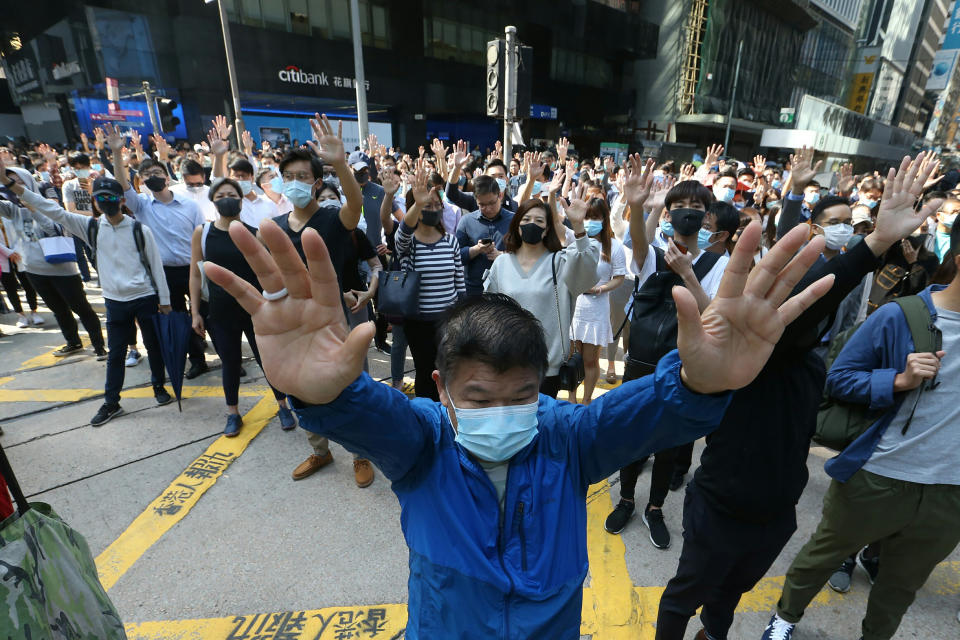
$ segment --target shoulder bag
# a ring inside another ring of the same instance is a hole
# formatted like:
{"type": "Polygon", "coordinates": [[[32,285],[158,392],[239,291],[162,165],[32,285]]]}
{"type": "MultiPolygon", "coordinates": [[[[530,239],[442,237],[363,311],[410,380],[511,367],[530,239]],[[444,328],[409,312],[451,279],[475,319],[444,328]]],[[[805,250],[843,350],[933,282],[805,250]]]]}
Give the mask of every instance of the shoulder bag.
{"type": "MultiPolygon", "coordinates": [[[[567,356],[565,345],[563,350],[564,356],[558,374],[560,381],[560,388],[572,392],[576,390],[584,379],[585,375],[584,361],[581,353],[575,350],[567,356]]],[[[556,252],[551,258],[552,277],[556,303],[558,323],[562,344],[570,343],[569,330],[564,332],[560,307],[556,266],[556,252]]]]}

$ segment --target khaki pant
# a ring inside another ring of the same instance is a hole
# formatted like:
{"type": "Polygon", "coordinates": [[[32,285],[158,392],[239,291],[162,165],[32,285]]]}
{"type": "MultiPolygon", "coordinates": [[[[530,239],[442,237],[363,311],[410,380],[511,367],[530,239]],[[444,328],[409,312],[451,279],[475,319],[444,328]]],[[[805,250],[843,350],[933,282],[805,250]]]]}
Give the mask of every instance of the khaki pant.
{"type": "Polygon", "coordinates": [[[308,432],[308,441],[314,451],[314,454],[321,457],[325,457],[329,452],[329,440],[325,437],[312,432],[308,432]]]}
{"type": "Polygon", "coordinates": [[[947,557],[960,541],[960,485],[924,485],[892,479],[861,470],[845,483],[832,481],[823,501],[822,519],[816,531],[798,554],[787,573],[783,592],[777,608],[779,616],[790,622],[798,622],[809,604],[843,560],[871,542],[880,541],[880,570],[869,596],[866,614],[862,624],[863,640],[888,640],[893,637],[904,614],[936,565],[947,557]]]}

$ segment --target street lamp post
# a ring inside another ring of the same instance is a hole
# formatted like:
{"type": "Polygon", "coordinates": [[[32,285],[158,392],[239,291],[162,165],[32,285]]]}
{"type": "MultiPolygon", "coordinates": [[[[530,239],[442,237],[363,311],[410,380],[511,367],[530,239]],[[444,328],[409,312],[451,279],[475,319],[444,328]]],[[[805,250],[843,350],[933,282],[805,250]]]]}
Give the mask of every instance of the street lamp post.
{"type": "Polygon", "coordinates": [[[503,161],[508,163],[513,155],[513,141],[511,137],[513,124],[517,119],[517,28],[513,26],[508,26],[503,29],[504,37],[503,82],[503,161]]]}
{"type": "MultiPolygon", "coordinates": [[[[368,137],[368,121],[366,91],[362,47],[362,36],[360,26],[358,0],[350,0],[351,22],[355,71],[356,99],[356,106],[357,110],[360,148],[363,149],[368,137]]],[[[367,149],[367,154],[372,154],[374,149],[367,149]]]]}
{"type": "Polygon", "coordinates": [[[242,135],[244,128],[241,112],[237,82],[234,67],[234,60],[231,40],[228,21],[224,5],[222,0],[205,0],[205,3],[216,1],[218,8],[225,48],[226,61],[235,117],[234,127],[237,141],[238,149],[243,149],[242,139],[242,135]]]}

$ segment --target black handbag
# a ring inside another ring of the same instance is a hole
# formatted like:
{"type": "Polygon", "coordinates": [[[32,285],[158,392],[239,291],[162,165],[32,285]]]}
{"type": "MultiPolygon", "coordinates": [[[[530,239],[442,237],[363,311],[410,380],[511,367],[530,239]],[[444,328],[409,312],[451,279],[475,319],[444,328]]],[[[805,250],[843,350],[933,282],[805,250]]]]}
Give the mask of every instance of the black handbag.
{"type": "Polygon", "coordinates": [[[411,254],[405,263],[401,260],[399,271],[379,272],[378,278],[377,307],[379,313],[387,316],[400,318],[416,316],[418,311],[420,284],[420,274],[414,270],[415,258],[415,238],[411,238],[411,254]]]}
{"type": "MultiPolygon", "coordinates": [[[[574,350],[568,357],[564,348],[564,362],[560,365],[558,373],[560,389],[574,393],[585,378],[584,362],[581,352],[574,350]]],[[[559,299],[555,259],[556,253],[551,257],[552,276],[557,310],[558,324],[562,341],[569,344],[569,337],[564,335],[559,299]]]]}

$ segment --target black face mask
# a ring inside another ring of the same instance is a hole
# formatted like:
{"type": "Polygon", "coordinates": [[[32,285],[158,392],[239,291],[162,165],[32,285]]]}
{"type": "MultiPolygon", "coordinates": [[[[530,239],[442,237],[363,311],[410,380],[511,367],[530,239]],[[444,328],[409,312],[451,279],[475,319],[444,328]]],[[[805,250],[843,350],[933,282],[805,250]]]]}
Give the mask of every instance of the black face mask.
{"type": "Polygon", "coordinates": [[[424,224],[431,227],[436,227],[439,223],[441,218],[442,210],[428,210],[424,209],[421,213],[421,219],[424,224]]]}
{"type": "Polygon", "coordinates": [[[369,174],[367,170],[363,170],[359,172],[355,172],[355,177],[358,183],[362,185],[366,183],[369,179],[369,174]]]}
{"type": "Polygon", "coordinates": [[[217,209],[220,216],[225,217],[235,217],[239,215],[241,208],[241,202],[240,198],[230,197],[215,199],[214,204],[217,209]]]}
{"type": "Polygon", "coordinates": [[[538,244],[542,242],[544,238],[545,229],[535,223],[528,223],[519,226],[522,241],[529,244],[538,244]]]}
{"type": "Polygon", "coordinates": [[[705,215],[705,211],[689,208],[670,209],[671,222],[676,234],[683,236],[689,236],[696,235],[700,229],[705,215]]]}
{"type": "Polygon", "coordinates": [[[114,202],[108,201],[96,200],[97,209],[103,214],[109,216],[114,216],[118,214],[120,210],[120,204],[119,200],[114,202]]]}
{"type": "Polygon", "coordinates": [[[144,180],[144,184],[146,185],[148,189],[154,192],[159,192],[163,190],[166,185],[166,181],[164,177],[160,176],[152,176],[144,180]]]}

